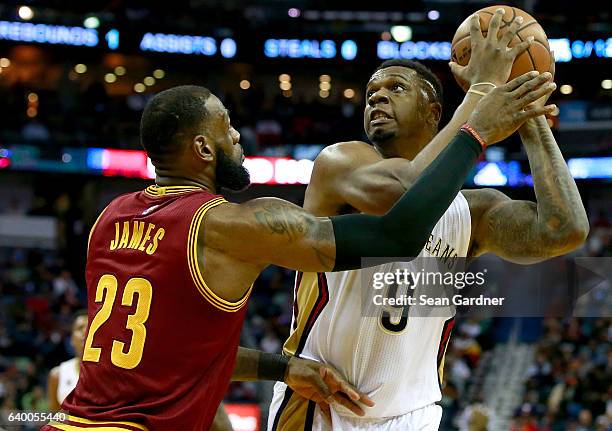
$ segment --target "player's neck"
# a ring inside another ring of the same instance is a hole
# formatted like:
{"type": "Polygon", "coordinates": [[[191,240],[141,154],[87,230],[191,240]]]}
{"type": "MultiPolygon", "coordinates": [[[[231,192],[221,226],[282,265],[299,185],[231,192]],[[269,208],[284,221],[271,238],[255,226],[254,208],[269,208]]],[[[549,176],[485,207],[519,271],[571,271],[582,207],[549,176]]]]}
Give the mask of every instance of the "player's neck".
{"type": "Polygon", "coordinates": [[[376,150],[380,153],[383,158],[403,158],[409,160],[413,160],[421,150],[423,148],[421,146],[415,147],[414,143],[408,142],[393,141],[395,142],[386,143],[384,146],[375,145],[376,150]]]}
{"type": "Polygon", "coordinates": [[[168,173],[161,174],[157,171],[155,180],[155,184],[162,187],[175,186],[193,186],[201,188],[209,191],[216,194],[216,189],[214,183],[207,178],[189,178],[178,175],[175,175],[168,173]]]}

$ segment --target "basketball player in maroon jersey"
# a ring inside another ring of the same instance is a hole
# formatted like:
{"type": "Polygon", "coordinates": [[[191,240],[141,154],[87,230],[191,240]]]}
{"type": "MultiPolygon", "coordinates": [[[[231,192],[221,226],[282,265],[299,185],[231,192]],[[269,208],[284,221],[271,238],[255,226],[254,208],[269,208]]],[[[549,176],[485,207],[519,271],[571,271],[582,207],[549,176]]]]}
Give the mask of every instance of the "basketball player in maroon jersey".
{"type": "MultiPolygon", "coordinates": [[[[216,192],[221,187],[239,190],[249,185],[248,172],[241,166],[244,158],[237,131],[230,124],[229,114],[217,97],[202,87],[188,86],[176,87],[154,96],[145,108],[141,123],[141,140],[156,169],[156,184],[142,191],[118,197],[101,213],[90,234],[86,270],[89,320],[79,382],[61,406],[69,414],[67,420],[46,425],[43,430],[76,430],[93,426],[124,430],[208,430],[226,390],[234,367],[239,336],[253,282],[266,265],[275,264],[296,270],[322,272],[360,268],[362,256],[416,256],[427,240],[433,226],[449,206],[483,148],[507,137],[530,118],[553,111],[554,105],[523,109],[552,90],[535,79],[534,74],[527,74],[495,89],[482,99],[466,125],[390,211],[383,216],[357,215],[317,218],[289,202],[273,198],[261,198],[241,204],[228,203],[216,192]]],[[[323,290],[317,300],[325,301],[323,290]]]]}

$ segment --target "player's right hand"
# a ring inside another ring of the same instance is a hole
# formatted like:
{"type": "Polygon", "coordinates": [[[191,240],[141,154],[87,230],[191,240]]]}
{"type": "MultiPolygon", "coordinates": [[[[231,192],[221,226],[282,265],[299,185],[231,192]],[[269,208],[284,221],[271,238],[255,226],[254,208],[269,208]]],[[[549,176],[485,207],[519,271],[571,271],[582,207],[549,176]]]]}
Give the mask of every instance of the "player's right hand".
{"type": "Polygon", "coordinates": [[[551,114],[557,110],[556,105],[533,105],[533,102],[546,97],[556,89],[556,85],[552,81],[552,74],[548,72],[541,74],[533,71],[520,76],[501,86],[495,88],[479,101],[469,119],[467,123],[475,129],[488,145],[498,142],[506,138],[516,131],[519,127],[529,119],[544,115],[551,114]]]}
{"type": "Polygon", "coordinates": [[[374,406],[374,402],[366,395],[359,391],[342,377],[339,372],[329,365],[306,359],[291,357],[288,366],[284,382],[295,392],[304,397],[317,403],[326,417],[330,418],[330,404],[339,403],[357,415],[362,416],[366,413],[360,405],[374,406]]]}
{"type": "Polygon", "coordinates": [[[475,83],[484,82],[490,82],[498,86],[506,83],[510,75],[513,63],[517,56],[527,50],[534,39],[530,38],[509,49],[509,44],[514,38],[523,21],[522,17],[517,17],[509,26],[507,31],[499,38],[498,34],[504,12],[504,8],[498,8],[490,21],[486,38],[482,33],[478,13],[470,16],[470,38],[471,52],[469,62],[465,67],[453,62],[449,64],[452,72],[465,90],[475,83]]]}

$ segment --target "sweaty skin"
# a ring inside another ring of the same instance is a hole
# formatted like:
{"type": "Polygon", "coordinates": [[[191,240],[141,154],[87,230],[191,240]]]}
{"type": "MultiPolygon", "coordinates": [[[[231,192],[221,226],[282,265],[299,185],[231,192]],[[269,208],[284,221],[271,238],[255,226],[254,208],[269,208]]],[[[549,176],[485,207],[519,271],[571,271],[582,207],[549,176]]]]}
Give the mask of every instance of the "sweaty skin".
{"type": "MultiPolygon", "coordinates": [[[[422,133],[410,137],[402,128],[410,126],[420,130],[427,129],[427,119],[438,117],[438,108],[433,104],[413,102],[423,97],[413,70],[404,67],[395,66],[380,70],[369,82],[366,90],[367,102],[364,118],[366,132],[372,136],[388,134],[395,138],[373,146],[359,141],[343,142],[328,147],[317,157],[310,183],[306,192],[304,209],[318,216],[329,216],[350,212],[384,214],[445,145],[449,137],[466,121],[471,109],[470,98],[479,96],[467,94],[464,102],[457,110],[451,122],[427,144],[422,133]],[[372,112],[381,108],[390,113],[393,119],[373,126],[369,120],[372,112]],[[429,109],[429,114],[418,113],[419,105],[429,109]],[[423,118],[420,127],[414,123],[423,118]]],[[[541,117],[529,120],[519,131],[526,150],[532,170],[537,202],[511,200],[503,193],[493,189],[467,190],[462,191],[469,204],[472,218],[472,234],[468,258],[491,252],[507,260],[519,263],[532,263],[570,252],[582,244],[588,232],[588,221],[579,193],[545,118],[541,117]]]]}

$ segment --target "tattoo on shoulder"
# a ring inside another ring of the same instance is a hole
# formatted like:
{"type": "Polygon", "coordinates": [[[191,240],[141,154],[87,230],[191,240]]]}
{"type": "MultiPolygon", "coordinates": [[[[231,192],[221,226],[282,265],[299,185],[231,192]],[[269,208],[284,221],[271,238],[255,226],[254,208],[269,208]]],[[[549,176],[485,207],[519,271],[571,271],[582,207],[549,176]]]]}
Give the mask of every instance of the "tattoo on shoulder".
{"type": "Polygon", "coordinates": [[[260,224],[268,229],[270,233],[286,236],[289,241],[293,241],[296,237],[308,235],[315,222],[314,218],[303,212],[303,211],[282,203],[265,203],[260,209],[254,213],[255,217],[260,224]]]}
{"type": "Polygon", "coordinates": [[[333,237],[333,230],[331,222],[318,223],[316,217],[299,208],[280,202],[270,202],[262,205],[254,214],[255,217],[259,224],[264,227],[272,234],[284,236],[290,243],[299,238],[309,238],[312,242],[311,247],[319,262],[328,267],[332,267],[336,258],[325,251],[333,237]]]}

